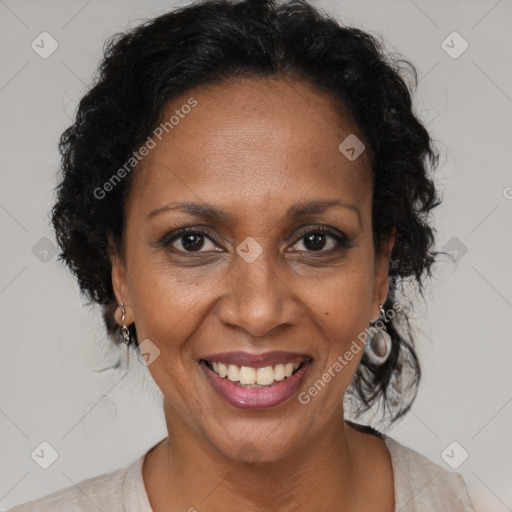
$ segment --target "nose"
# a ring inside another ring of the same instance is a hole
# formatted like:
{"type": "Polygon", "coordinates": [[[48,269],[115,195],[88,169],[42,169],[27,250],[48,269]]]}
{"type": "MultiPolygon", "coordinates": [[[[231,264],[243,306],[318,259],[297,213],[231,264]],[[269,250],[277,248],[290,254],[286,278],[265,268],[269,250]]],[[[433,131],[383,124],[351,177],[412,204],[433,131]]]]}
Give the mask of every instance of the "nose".
{"type": "Polygon", "coordinates": [[[280,326],[296,324],[301,316],[301,310],[300,305],[288,282],[278,261],[269,251],[264,250],[257,259],[249,263],[237,255],[234,263],[225,282],[227,291],[219,300],[217,306],[217,313],[221,322],[229,326],[239,328],[254,337],[260,337],[267,336],[280,326]]]}

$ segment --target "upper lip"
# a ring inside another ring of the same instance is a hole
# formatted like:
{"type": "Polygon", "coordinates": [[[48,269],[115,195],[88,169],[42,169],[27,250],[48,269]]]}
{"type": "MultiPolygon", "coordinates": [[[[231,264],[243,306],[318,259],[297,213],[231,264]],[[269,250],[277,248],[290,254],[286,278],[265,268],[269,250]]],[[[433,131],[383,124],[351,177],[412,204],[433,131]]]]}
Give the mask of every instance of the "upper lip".
{"type": "Polygon", "coordinates": [[[271,351],[259,354],[239,351],[237,352],[226,352],[207,355],[201,358],[208,361],[240,366],[255,367],[275,366],[276,364],[295,363],[301,363],[312,358],[306,354],[283,351],[271,351]]]}

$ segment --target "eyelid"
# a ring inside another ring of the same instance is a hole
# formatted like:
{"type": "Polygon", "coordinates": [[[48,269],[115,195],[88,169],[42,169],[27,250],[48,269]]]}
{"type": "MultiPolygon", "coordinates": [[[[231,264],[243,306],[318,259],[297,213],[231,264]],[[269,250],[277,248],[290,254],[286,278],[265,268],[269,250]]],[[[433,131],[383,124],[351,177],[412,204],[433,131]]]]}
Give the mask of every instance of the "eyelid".
{"type": "Polygon", "coordinates": [[[344,233],[333,228],[321,225],[317,226],[309,226],[305,228],[300,230],[292,235],[297,240],[308,234],[316,232],[320,232],[331,236],[335,238],[342,238],[349,239],[344,233]]]}

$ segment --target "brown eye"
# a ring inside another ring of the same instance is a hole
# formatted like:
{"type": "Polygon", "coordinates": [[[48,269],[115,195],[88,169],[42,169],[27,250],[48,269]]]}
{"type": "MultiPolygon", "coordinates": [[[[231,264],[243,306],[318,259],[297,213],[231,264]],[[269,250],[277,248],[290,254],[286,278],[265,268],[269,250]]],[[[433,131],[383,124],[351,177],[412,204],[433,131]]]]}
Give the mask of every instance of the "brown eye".
{"type": "Polygon", "coordinates": [[[320,251],[325,248],[327,242],[329,237],[322,233],[311,233],[303,237],[304,242],[303,243],[307,250],[316,251],[320,251]]]}
{"type": "Polygon", "coordinates": [[[204,235],[198,234],[187,234],[180,237],[181,245],[185,250],[193,252],[198,251],[203,247],[205,243],[205,239],[204,235]]]}
{"type": "Polygon", "coordinates": [[[199,230],[183,229],[178,233],[174,233],[172,237],[166,237],[162,242],[163,247],[170,247],[178,252],[187,253],[218,252],[219,250],[217,244],[204,232],[199,230]]]}
{"type": "Polygon", "coordinates": [[[319,252],[326,253],[339,250],[350,247],[350,243],[346,236],[325,228],[316,228],[302,234],[298,241],[292,246],[294,252],[319,252]]]}

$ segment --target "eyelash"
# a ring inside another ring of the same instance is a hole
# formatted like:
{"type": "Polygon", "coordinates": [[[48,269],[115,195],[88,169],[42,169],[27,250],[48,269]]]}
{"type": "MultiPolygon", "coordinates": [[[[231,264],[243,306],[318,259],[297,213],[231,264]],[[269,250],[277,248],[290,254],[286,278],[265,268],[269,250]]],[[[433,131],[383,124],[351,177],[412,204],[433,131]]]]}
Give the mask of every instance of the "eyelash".
{"type": "MultiPolygon", "coordinates": [[[[337,245],[329,250],[311,251],[295,251],[300,253],[317,254],[331,254],[354,247],[351,241],[344,234],[340,234],[332,229],[321,226],[301,232],[294,245],[302,239],[311,234],[321,233],[330,236],[336,241],[337,245]]],[[[168,234],[161,240],[161,246],[165,248],[170,248],[175,241],[187,235],[193,234],[203,236],[220,245],[222,244],[221,240],[217,237],[210,233],[196,228],[189,227],[180,229],[177,233],[168,234]]],[[[211,251],[184,251],[176,249],[177,254],[182,254],[193,255],[207,253],[211,251]]]]}

